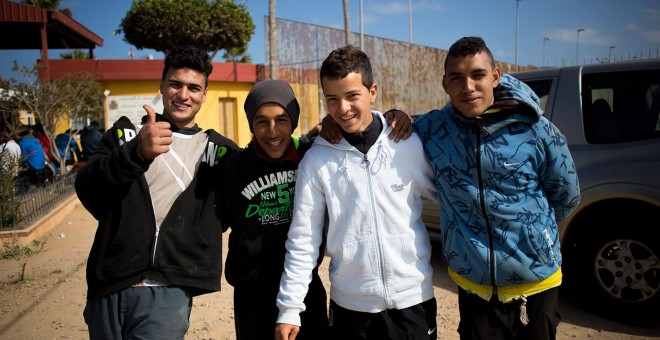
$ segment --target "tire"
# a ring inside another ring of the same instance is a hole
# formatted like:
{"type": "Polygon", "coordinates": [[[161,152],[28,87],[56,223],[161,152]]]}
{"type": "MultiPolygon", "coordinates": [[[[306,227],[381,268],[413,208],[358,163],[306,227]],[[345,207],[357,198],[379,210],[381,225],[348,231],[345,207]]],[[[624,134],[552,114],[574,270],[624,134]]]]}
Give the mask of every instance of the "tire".
{"type": "Polygon", "coordinates": [[[626,222],[604,222],[610,226],[601,226],[600,231],[583,238],[577,243],[573,254],[574,266],[569,267],[573,271],[569,276],[582,278],[571,282],[579,286],[579,291],[583,297],[587,297],[596,312],[622,320],[641,322],[651,321],[650,317],[656,315],[660,302],[660,250],[658,238],[647,234],[653,227],[647,223],[637,223],[630,220],[626,222]],[[634,228],[648,232],[634,232],[634,228]]]}

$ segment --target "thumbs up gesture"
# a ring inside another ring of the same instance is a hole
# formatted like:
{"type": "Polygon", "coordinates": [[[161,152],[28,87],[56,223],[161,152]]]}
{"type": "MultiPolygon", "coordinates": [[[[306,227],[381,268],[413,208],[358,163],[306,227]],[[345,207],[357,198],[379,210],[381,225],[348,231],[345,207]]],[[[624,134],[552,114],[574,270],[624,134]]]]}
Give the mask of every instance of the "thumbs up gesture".
{"type": "Polygon", "coordinates": [[[143,158],[147,160],[153,160],[159,155],[169,151],[172,140],[172,132],[170,128],[170,123],[166,122],[156,122],[156,114],[153,108],[148,105],[144,105],[143,107],[147,113],[148,118],[146,124],[141,129],[138,135],[139,141],[139,151],[143,158]]]}

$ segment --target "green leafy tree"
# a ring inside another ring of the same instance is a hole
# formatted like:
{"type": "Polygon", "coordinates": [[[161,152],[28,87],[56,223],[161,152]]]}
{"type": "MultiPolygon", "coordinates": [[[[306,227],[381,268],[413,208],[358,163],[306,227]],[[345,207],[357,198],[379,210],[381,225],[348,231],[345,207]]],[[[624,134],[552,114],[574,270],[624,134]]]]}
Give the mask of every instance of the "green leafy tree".
{"type": "Polygon", "coordinates": [[[156,50],[165,53],[177,45],[191,44],[201,49],[213,52],[213,57],[219,50],[245,47],[254,33],[255,27],[248,10],[243,4],[237,4],[230,0],[143,0],[134,2],[122,21],[120,27],[115,33],[124,33],[124,40],[139,49],[147,48],[156,50]]]}
{"type": "MultiPolygon", "coordinates": [[[[82,74],[82,73],[66,75],[60,79],[50,80],[38,77],[39,70],[42,66],[36,62],[32,68],[19,66],[18,62],[14,61],[13,71],[20,75],[25,82],[19,82],[14,78],[9,79],[7,93],[12,92],[11,96],[0,97],[0,111],[13,112],[23,110],[33,113],[42,124],[49,140],[54,145],[55,133],[58,128],[80,119],[96,115],[103,110],[100,84],[95,80],[93,74],[82,74]]],[[[60,160],[60,175],[66,175],[65,157],[61,157],[57,148],[53,148],[54,155],[60,160]]],[[[77,131],[73,131],[69,136],[69,142],[74,138],[77,131]]],[[[65,154],[71,152],[67,146],[65,154]]]]}
{"type": "MultiPolygon", "coordinates": [[[[7,228],[15,225],[20,218],[19,213],[20,213],[18,204],[15,199],[16,197],[16,177],[20,169],[20,157],[14,155],[5,147],[0,147],[0,228],[7,228]]],[[[2,138],[12,139],[19,133],[17,123],[10,121],[2,121],[3,130],[0,139],[2,143],[6,141],[2,138]]]]}

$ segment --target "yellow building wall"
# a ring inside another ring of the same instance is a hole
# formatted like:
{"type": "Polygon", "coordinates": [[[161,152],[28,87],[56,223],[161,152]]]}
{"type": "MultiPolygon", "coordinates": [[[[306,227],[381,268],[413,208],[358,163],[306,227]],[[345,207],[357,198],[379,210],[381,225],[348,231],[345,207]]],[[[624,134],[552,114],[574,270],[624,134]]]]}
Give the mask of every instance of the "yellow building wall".
{"type": "MultiPolygon", "coordinates": [[[[245,147],[252,137],[243,108],[246,97],[253,84],[238,82],[209,82],[206,100],[195,119],[196,123],[203,129],[213,129],[232,139],[241,147],[245,147]],[[224,111],[223,104],[227,106],[227,102],[232,102],[233,118],[232,126],[227,127],[221,118],[224,111]],[[223,132],[229,127],[229,133],[223,132]]],[[[103,92],[107,89],[112,96],[159,96],[160,80],[125,80],[109,81],[100,81],[103,92]]],[[[108,105],[104,103],[104,126],[107,130],[114,122],[108,120],[108,105]]]]}

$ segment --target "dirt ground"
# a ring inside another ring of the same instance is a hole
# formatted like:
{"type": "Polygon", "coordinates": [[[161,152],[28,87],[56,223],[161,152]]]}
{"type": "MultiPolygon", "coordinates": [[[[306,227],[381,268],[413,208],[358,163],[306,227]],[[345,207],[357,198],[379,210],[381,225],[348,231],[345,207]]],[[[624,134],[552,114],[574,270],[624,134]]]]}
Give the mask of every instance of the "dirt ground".
{"type": "MultiPolygon", "coordinates": [[[[93,239],[96,223],[89,213],[79,203],[73,212],[53,229],[42,252],[28,262],[25,282],[15,283],[19,272],[19,263],[13,260],[0,260],[0,339],[88,339],[87,329],[82,316],[86,295],[85,268],[86,259],[93,239]]],[[[562,322],[558,329],[558,339],[660,339],[660,325],[644,326],[635,326],[599,317],[584,311],[578,304],[561,299],[562,322]]],[[[221,292],[195,297],[191,319],[191,326],[186,339],[234,339],[232,295],[232,288],[223,279],[221,292]]],[[[438,301],[438,339],[457,339],[458,310],[456,288],[446,273],[446,268],[438,255],[433,257],[435,295],[438,301]]],[[[327,281],[327,266],[324,275],[327,281]]]]}

